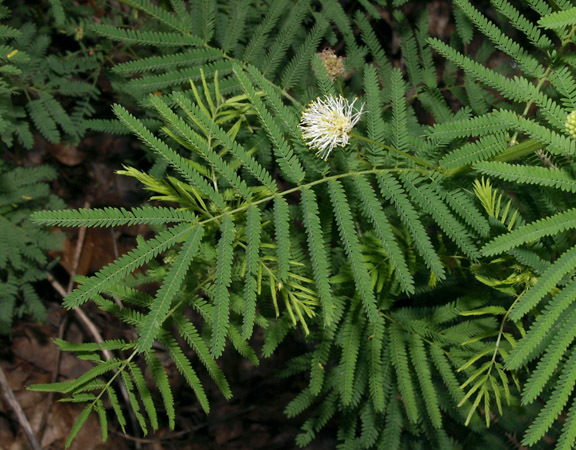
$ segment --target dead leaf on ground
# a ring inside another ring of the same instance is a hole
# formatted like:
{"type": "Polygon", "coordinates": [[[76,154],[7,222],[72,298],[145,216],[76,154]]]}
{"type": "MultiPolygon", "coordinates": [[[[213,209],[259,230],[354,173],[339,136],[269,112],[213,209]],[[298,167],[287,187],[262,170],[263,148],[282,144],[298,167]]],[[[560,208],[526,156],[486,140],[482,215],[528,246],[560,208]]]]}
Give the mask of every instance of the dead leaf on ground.
{"type": "MultiPolygon", "coordinates": [[[[11,343],[12,354],[10,361],[0,361],[0,365],[5,373],[9,384],[35,432],[38,433],[43,414],[49,409],[46,428],[41,443],[42,449],[62,449],[72,427],[84,406],[80,404],[55,402],[49,404],[49,393],[35,392],[25,389],[32,384],[45,384],[51,381],[51,370],[55,368],[57,349],[51,338],[52,327],[21,322],[14,330],[14,337],[11,343]]],[[[77,450],[90,450],[98,448],[122,449],[128,448],[122,438],[110,435],[108,443],[103,446],[99,423],[96,415],[91,415],[81,430],[70,448],[77,450]]],[[[4,402],[0,400],[0,412],[11,421],[5,419],[0,416],[0,448],[9,450],[28,449],[26,437],[21,433],[15,419],[4,402]]],[[[59,381],[78,377],[93,366],[88,362],[79,360],[68,353],[63,353],[59,374],[59,381]]],[[[74,323],[69,327],[71,340],[80,341],[82,334],[74,323]]],[[[59,399],[57,394],[55,400],[59,399]]]]}
{"type": "Polygon", "coordinates": [[[75,166],[80,164],[84,161],[85,157],[84,153],[78,150],[76,146],[68,144],[55,144],[49,146],[48,149],[51,155],[61,163],[68,166],[75,166]]]}

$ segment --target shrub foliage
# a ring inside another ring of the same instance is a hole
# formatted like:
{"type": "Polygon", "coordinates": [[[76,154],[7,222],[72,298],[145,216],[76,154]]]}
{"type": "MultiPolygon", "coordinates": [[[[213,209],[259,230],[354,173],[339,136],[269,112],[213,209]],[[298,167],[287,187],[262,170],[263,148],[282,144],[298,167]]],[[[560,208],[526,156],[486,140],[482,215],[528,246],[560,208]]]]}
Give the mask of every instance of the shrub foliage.
{"type": "MultiPolygon", "coordinates": [[[[168,378],[158,356],[159,348],[167,352],[207,413],[210,403],[197,370],[202,365],[227,399],[233,394],[217,359],[230,347],[254,363],[273,354],[290,332],[303,342],[303,351],[281,373],[287,377],[302,373],[310,382],[285,408],[290,418],[310,409],[296,443],[305,447],[334,418],[342,448],[504,448],[514,433],[522,433],[523,446],[553,440],[559,448],[573,448],[576,437],[576,373],[574,279],[576,249],[571,231],[576,225],[573,201],[575,137],[570,133],[571,112],[576,110],[576,61],[571,54],[576,28],[576,10],[569,1],[491,1],[497,23],[466,0],[454,0],[455,32],[448,43],[429,35],[426,11],[414,21],[403,13],[402,2],[275,1],[213,0],[154,2],[146,0],[123,0],[133,11],[90,26],[89,32],[137,57],[111,66],[109,77],[123,102],[113,106],[114,119],[83,119],[83,126],[105,132],[132,133],[156,161],[151,172],[128,166],[121,173],[139,179],[155,203],[134,209],[56,210],[34,213],[34,221],[49,226],[108,226],[150,224],[157,234],[85,280],[63,302],[70,309],[92,301],[136,331],[136,339],[79,344],[57,341],[61,349],[93,361],[94,367],[76,379],[30,389],[64,393],[67,400],[86,404],[72,431],[68,445],[91,413],[97,413],[106,437],[110,405],[122,430],[127,423],[118,399],[118,383],[123,383],[133,413],[144,432],[159,428],[161,411],[175,427],[175,403],[168,378]],[[364,104],[362,120],[351,132],[349,146],[335,149],[326,161],[316,158],[302,137],[299,119],[310,102],[331,94],[364,104]],[[403,70],[395,67],[390,49],[378,35],[385,7],[399,35],[403,70]],[[345,74],[332,74],[321,51],[328,44],[344,56],[345,74]],[[250,341],[256,326],[264,330],[264,346],[255,349],[250,341]],[[161,283],[154,295],[137,288],[153,279],[161,283]],[[149,372],[162,401],[153,396],[144,373],[149,372]],[[116,352],[117,357],[105,359],[101,350],[116,352]]],[[[48,140],[60,122],[41,97],[26,106],[33,121],[48,140]]],[[[16,38],[15,31],[2,27],[3,38],[16,38]]]]}

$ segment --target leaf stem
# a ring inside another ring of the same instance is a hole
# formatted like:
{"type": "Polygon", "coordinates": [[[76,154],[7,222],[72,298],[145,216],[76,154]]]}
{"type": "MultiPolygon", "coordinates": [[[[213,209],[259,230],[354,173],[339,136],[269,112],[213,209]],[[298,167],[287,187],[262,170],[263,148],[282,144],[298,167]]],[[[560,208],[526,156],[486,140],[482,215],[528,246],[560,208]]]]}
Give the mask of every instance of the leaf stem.
{"type": "Polygon", "coordinates": [[[246,203],[239,207],[232,210],[226,210],[220,214],[204,220],[192,223],[192,225],[203,225],[211,222],[220,220],[225,215],[232,215],[242,211],[253,205],[258,205],[272,200],[276,197],[283,197],[292,193],[294,193],[313,186],[342,178],[353,176],[357,176],[382,173],[387,172],[398,172],[398,173],[415,171],[418,172],[423,172],[423,169],[417,168],[373,168],[368,170],[349,172],[338,174],[331,176],[318,179],[295,187],[284,191],[278,192],[256,201],[246,203]]]}
{"type": "MultiPolygon", "coordinates": [[[[503,152],[493,157],[488,161],[505,162],[516,160],[526,155],[529,155],[543,147],[542,143],[534,139],[530,139],[506,148],[503,152]]],[[[445,170],[444,172],[446,176],[451,177],[471,171],[472,167],[470,164],[453,169],[445,170]]]]}
{"type": "Polygon", "coordinates": [[[383,148],[413,161],[417,164],[428,168],[438,172],[443,172],[443,170],[424,160],[409,154],[403,151],[363,136],[353,133],[349,134],[355,138],[383,148]]]}

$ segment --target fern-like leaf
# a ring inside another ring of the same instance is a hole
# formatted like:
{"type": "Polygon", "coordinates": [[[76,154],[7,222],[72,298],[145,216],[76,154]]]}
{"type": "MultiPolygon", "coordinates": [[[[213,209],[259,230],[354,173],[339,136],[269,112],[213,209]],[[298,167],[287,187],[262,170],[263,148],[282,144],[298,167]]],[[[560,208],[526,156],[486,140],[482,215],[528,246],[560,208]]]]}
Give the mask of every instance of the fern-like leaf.
{"type": "Polygon", "coordinates": [[[65,449],[69,448],[72,442],[75,438],[82,427],[88,418],[93,409],[93,404],[91,403],[86,406],[78,416],[76,420],[71,429],[67,439],[65,443],[65,449]]]}
{"type": "Polygon", "coordinates": [[[224,350],[229,324],[229,308],[230,294],[228,289],[231,282],[231,270],[233,255],[233,242],[235,234],[234,223],[230,216],[226,215],[222,219],[221,236],[218,245],[215,288],[213,298],[215,310],[212,333],[211,348],[211,352],[214,357],[220,356],[224,350]]]}
{"type": "Polygon", "coordinates": [[[34,100],[27,103],[27,106],[30,117],[38,129],[48,141],[54,144],[60,142],[60,134],[57,128],[56,122],[54,121],[44,103],[40,100],[34,100]]]}
{"type": "Polygon", "coordinates": [[[506,366],[511,369],[519,369],[545,340],[546,336],[551,332],[553,327],[564,312],[572,303],[576,295],[576,281],[572,281],[557,294],[544,309],[544,310],[536,319],[523,338],[519,340],[506,360],[506,366]]]}
{"type": "Polygon", "coordinates": [[[414,237],[414,242],[418,250],[422,256],[426,264],[433,272],[437,278],[444,279],[444,269],[442,264],[432,245],[425,229],[421,222],[418,214],[397,180],[392,176],[388,174],[381,174],[377,179],[382,195],[387,199],[391,200],[396,208],[399,216],[402,221],[414,237]]]}
{"type": "Polygon", "coordinates": [[[537,78],[542,77],[545,71],[538,61],[527,52],[517,43],[510,38],[498,27],[491,22],[478,11],[472,5],[468,0],[455,0],[455,3],[482,32],[482,33],[490,39],[498,49],[515,59],[523,70],[530,75],[537,78]]]}
{"type": "Polygon", "coordinates": [[[562,430],[561,435],[556,448],[560,450],[569,450],[573,448],[575,444],[576,438],[576,400],[573,400],[572,404],[569,410],[564,424],[562,430]]]}
{"type": "Polygon", "coordinates": [[[310,376],[310,390],[314,395],[318,395],[321,391],[323,386],[325,373],[325,367],[329,359],[331,348],[332,348],[334,333],[331,328],[325,328],[324,332],[323,332],[321,341],[312,354],[310,376]]]}
{"type": "Polygon", "coordinates": [[[230,14],[230,19],[225,30],[225,34],[222,41],[222,49],[228,52],[233,51],[236,47],[246,25],[246,19],[251,6],[251,0],[235,0],[230,14]]]}
{"type": "MultiPolygon", "coordinates": [[[[431,46],[443,56],[462,68],[466,73],[490,87],[496,89],[505,97],[518,102],[535,102],[540,108],[545,118],[556,128],[562,129],[567,114],[557,103],[540,90],[527,79],[523,77],[507,78],[477,62],[463,55],[439,40],[430,38],[429,42],[431,46]]],[[[511,111],[499,110],[495,113],[499,116],[516,115],[511,111]]],[[[544,129],[541,134],[545,134],[544,129]]]]}
{"type": "Polygon", "coordinates": [[[169,123],[171,128],[194,148],[198,151],[201,155],[243,198],[248,199],[251,195],[245,181],[239,177],[237,173],[212,149],[209,141],[203,138],[199,135],[180,117],[171,110],[164,101],[155,96],[151,95],[148,100],[169,123]]]}
{"type": "Polygon", "coordinates": [[[196,171],[178,154],[162,141],[154,136],[139,120],[135,118],[119,105],[113,107],[115,113],[120,120],[145,143],[152,149],[158,153],[164,160],[170,164],[195,187],[208,198],[210,198],[219,208],[224,209],[226,204],[221,194],[217,191],[196,171]]]}
{"type": "Polygon", "coordinates": [[[444,189],[438,184],[433,184],[432,186],[436,192],[460,218],[481,236],[486,237],[490,231],[490,226],[484,215],[480,212],[470,197],[466,192],[457,189],[449,191],[444,189]]]}
{"type": "Polygon", "coordinates": [[[167,32],[158,32],[131,30],[115,27],[110,25],[94,24],[89,28],[94,32],[103,37],[116,41],[132,44],[147,45],[161,47],[200,46],[204,44],[202,38],[188,34],[167,32]]]}
{"type": "Polygon", "coordinates": [[[343,325],[343,337],[341,359],[340,365],[341,375],[341,380],[340,388],[342,403],[347,406],[351,403],[354,390],[354,384],[357,360],[360,347],[360,333],[357,322],[352,318],[343,325]]]}
{"type": "Polygon", "coordinates": [[[305,175],[304,170],[297,156],[290,147],[282,135],[280,128],[265,106],[262,101],[257,95],[251,82],[238,65],[234,70],[237,77],[255,109],[274,146],[274,151],[276,155],[279,166],[289,181],[296,183],[301,182],[305,175]]]}
{"type": "Polygon", "coordinates": [[[315,16],[316,21],[314,25],[304,41],[298,49],[295,54],[287,65],[282,73],[280,85],[286,90],[296,86],[300,81],[304,75],[306,70],[309,66],[310,62],[330,24],[320,15],[315,16]]]}
{"type": "Polygon", "coordinates": [[[158,430],[158,422],[156,410],[152,397],[140,368],[134,363],[130,361],[128,368],[133,379],[141,401],[147,414],[153,430],[158,430]]]}
{"type": "Polygon", "coordinates": [[[245,308],[243,317],[242,337],[247,340],[252,334],[256,311],[257,282],[259,249],[261,237],[261,219],[259,209],[252,205],[248,209],[246,227],[246,239],[247,243],[246,252],[246,280],[243,293],[245,302],[245,308]]]}
{"type": "Polygon", "coordinates": [[[369,375],[368,379],[371,398],[376,412],[384,412],[386,405],[384,387],[385,384],[382,358],[385,326],[383,318],[380,318],[368,326],[371,333],[368,337],[368,349],[369,371],[369,375]]]}
{"type": "Polygon", "coordinates": [[[265,41],[267,37],[274,27],[280,18],[281,15],[286,8],[288,2],[285,0],[279,0],[270,4],[269,9],[252,34],[251,38],[247,45],[243,54],[242,59],[246,63],[251,62],[266,48],[265,41]]]}
{"type": "Polygon", "coordinates": [[[156,385],[161,395],[163,402],[169,421],[169,425],[170,429],[174,429],[175,421],[174,399],[172,393],[168,376],[162,364],[154,352],[149,351],[145,353],[146,362],[150,372],[150,374],[156,385]]]}
{"type": "Polygon", "coordinates": [[[178,370],[184,377],[189,385],[193,390],[204,412],[209,413],[210,409],[208,399],[201,383],[189,360],[176,340],[171,337],[169,338],[164,336],[160,340],[161,343],[166,346],[167,349],[178,370]]]}
{"type": "Polygon", "coordinates": [[[119,74],[132,74],[162,70],[171,70],[183,66],[190,66],[214,61],[222,57],[222,52],[218,50],[209,48],[187,50],[189,51],[174,53],[167,55],[153,56],[141,59],[118,64],[113,67],[112,71],[119,74]]]}
{"type": "Polygon", "coordinates": [[[187,29],[185,21],[185,16],[180,16],[154,4],[148,0],[125,0],[126,4],[145,13],[170,28],[182,34],[189,34],[190,29],[187,29]]]}
{"type": "Polygon", "coordinates": [[[556,327],[552,329],[547,337],[548,344],[544,354],[538,363],[535,370],[533,370],[523,388],[522,395],[522,403],[527,404],[534,402],[544,389],[557,370],[558,365],[564,360],[569,346],[573,343],[576,338],[576,327],[572,326],[576,318],[576,310],[572,309],[563,315],[556,327]]]}
{"type": "Polygon", "coordinates": [[[573,389],[576,384],[576,349],[573,349],[568,359],[564,365],[558,381],[550,398],[526,432],[522,441],[523,445],[532,445],[542,438],[545,433],[556,419],[566,404],[573,389]]]}
{"type": "Polygon", "coordinates": [[[37,211],[32,217],[34,221],[40,224],[48,226],[85,227],[108,227],[127,226],[141,224],[156,224],[189,222],[193,222],[197,219],[193,212],[163,207],[150,207],[146,206],[133,209],[129,211],[123,208],[114,208],[108,207],[99,209],[58,210],[48,211],[37,211]]]}
{"type": "Polygon", "coordinates": [[[511,311],[510,316],[511,320],[518,320],[526,314],[540,302],[540,301],[566,274],[571,272],[576,266],[576,246],[563,253],[542,275],[534,286],[526,292],[520,300],[511,311]]]}
{"type": "Polygon", "coordinates": [[[409,270],[403,254],[396,240],[387,216],[382,209],[379,201],[374,191],[367,180],[362,177],[358,176],[354,178],[354,183],[361,200],[362,209],[365,216],[372,224],[377,235],[385,249],[395,270],[396,275],[405,292],[410,293],[414,293],[414,280],[409,270]]]}
{"type": "Polygon", "coordinates": [[[194,325],[187,319],[180,316],[173,319],[177,327],[179,333],[194,350],[216,384],[226,399],[230,399],[232,395],[228,382],[224,374],[211,355],[208,346],[204,340],[199,334],[194,325]]]}
{"type": "Polygon", "coordinates": [[[484,162],[475,164],[474,168],[484,174],[493,177],[497,177],[509,181],[525,184],[533,184],[541,186],[556,188],[566,192],[576,192],[576,181],[570,173],[561,169],[551,169],[540,167],[518,165],[499,162],[484,162]]]}
{"type": "Polygon", "coordinates": [[[551,236],[571,229],[576,228],[576,207],[559,213],[520,227],[506,234],[500,235],[485,245],[482,249],[482,254],[488,256],[497,255],[528,243],[535,242],[539,239],[546,236],[551,236]]]}
{"type": "Polygon", "coordinates": [[[288,204],[284,198],[277,195],[274,200],[274,221],[278,263],[278,277],[280,281],[287,281],[290,262],[290,222],[288,204]]]}
{"type": "Polygon", "coordinates": [[[333,318],[333,310],[334,304],[329,279],[330,271],[325,250],[318,208],[315,193],[310,189],[304,189],[302,192],[302,198],[301,203],[303,214],[303,218],[307,233],[307,240],[311,258],[314,277],[323,309],[324,321],[325,326],[329,326],[332,322],[333,318]]]}
{"type": "Polygon", "coordinates": [[[427,356],[422,339],[414,333],[411,337],[409,346],[412,363],[416,370],[417,378],[419,382],[427,412],[432,424],[436,428],[442,428],[442,422],[437,393],[432,381],[432,376],[427,356]]]}
{"type": "Polygon", "coordinates": [[[221,144],[225,148],[231,152],[244,166],[250,173],[272,192],[276,191],[277,187],[269,172],[261,166],[259,162],[251,155],[237,142],[231,138],[229,134],[220,127],[200,108],[187,99],[185,95],[177,92],[172,95],[173,98],[188,115],[196,118],[201,126],[221,144]]]}
{"type": "Polygon", "coordinates": [[[377,304],[372,287],[369,273],[364,263],[359,241],[345,193],[341,185],[338,181],[332,180],[328,184],[332,204],[334,208],[334,213],[338,227],[341,240],[351,266],[357,291],[362,301],[366,314],[370,321],[376,320],[377,316],[377,304]]]}
{"type": "Polygon", "coordinates": [[[297,415],[301,413],[309,407],[314,401],[316,397],[312,394],[308,388],[304,388],[286,407],[284,412],[289,418],[297,415]]]}
{"type": "MultiPolygon", "coordinates": [[[[381,116],[382,104],[382,99],[380,92],[376,70],[373,66],[368,66],[365,71],[364,78],[364,82],[366,93],[366,98],[368,134],[369,138],[377,142],[385,142],[386,130],[386,126],[381,116]]],[[[378,146],[370,144],[370,149],[373,154],[378,154],[382,152],[382,148],[378,146]]]]}
{"type": "Polygon", "coordinates": [[[523,32],[530,41],[537,47],[541,49],[548,49],[553,45],[551,40],[546,35],[540,31],[536,25],[529,20],[523,15],[506,0],[494,0],[493,4],[499,12],[508,18],[515,28],[523,32]]]}
{"type": "Polygon", "coordinates": [[[561,29],[567,26],[572,26],[576,25],[576,7],[563,11],[558,11],[547,15],[540,18],[539,23],[540,26],[546,29],[561,29]]]}
{"type": "Polygon", "coordinates": [[[398,69],[392,70],[391,84],[392,114],[392,143],[393,147],[399,150],[406,150],[408,146],[408,133],[405,96],[406,88],[402,75],[402,72],[398,69]]]}
{"type": "Polygon", "coordinates": [[[134,392],[135,388],[129,373],[125,370],[122,370],[120,373],[121,378],[127,393],[129,403],[131,407],[133,413],[139,424],[142,430],[146,435],[148,432],[146,422],[144,417],[140,411],[140,405],[137,397],[134,392]]]}
{"type": "Polygon", "coordinates": [[[336,97],[336,88],[334,84],[334,80],[330,76],[327,69],[326,65],[318,55],[319,54],[314,54],[312,60],[312,67],[314,71],[318,88],[320,92],[324,96],[332,96],[336,97]]]}
{"type": "Polygon", "coordinates": [[[147,315],[140,329],[140,336],[138,342],[138,350],[142,352],[151,348],[154,340],[158,334],[167,315],[172,302],[177,295],[200,244],[203,234],[203,228],[198,225],[194,227],[191,236],[187,238],[171,268],[167,272],[162,284],[150,306],[150,311],[147,315]]]}
{"type": "Polygon", "coordinates": [[[95,275],[87,279],[77,288],[64,299],[64,306],[70,309],[79,306],[94,296],[104,291],[109,287],[124,279],[128,274],[150,261],[162,252],[173,246],[187,234],[190,230],[190,224],[181,224],[159,234],[154,238],[142,243],[135,249],[127,253],[112,263],[103,268],[95,275]]]}
{"type": "Polygon", "coordinates": [[[403,183],[406,187],[409,194],[424,210],[430,214],[442,229],[457,245],[464,253],[472,258],[476,258],[479,254],[467,231],[462,225],[451,213],[445,204],[428,185],[417,185],[417,179],[409,176],[401,176],[403,183]]]}
{"type": "Polygon", "coordinates": [[[415,392],[409,367],[407,354],[402,331],[398,327],[393,325],[389,332],[390,338],[389,345],[390,343],[391,360],[396,372],[396,378],[399,391],[402,396],[403,403],[406,409],[406,413],[410,421],[414,423],[418,423],[418,409],[416,403],[415,392]]]}
{"type": "MultiPolygon", "coordinates": [[[[532,120],[520,116],[512,111],[500,110],[494,114],[504,123],[510,127],[525,133],[542,144],[551,153],[563,156],[570,156],[576,154],[576,142],[574,139],[561,135],[548,127],[539,124],[532,120]]],[[[564,129],[564,122],[563,120],[560,129],[564,129]]]]}
{"type": "Polygon", "coordinates": [[[297,33],[301,27],[301,23],[305,18],[310,8],[310,0],[298,0],[292,8],[289,16],[285,21],[273,41],[269,43],[266,57],[262,66],[262,71],[264,75],[270,77],[277,69],[279,64],[285,59],[285,55],[295,38],[297,33]]]}
{"type": "Polygon", "coordinates": [[[441,166],[450,169],[454,169],[462,167],[481,161],[489,159],[505,150],[508,146],[508,140],[506,134],[502,133],[498,133],[493,135],[484,136],[473,142],[465,144],[445,155],[440,162],[441,166]]]}

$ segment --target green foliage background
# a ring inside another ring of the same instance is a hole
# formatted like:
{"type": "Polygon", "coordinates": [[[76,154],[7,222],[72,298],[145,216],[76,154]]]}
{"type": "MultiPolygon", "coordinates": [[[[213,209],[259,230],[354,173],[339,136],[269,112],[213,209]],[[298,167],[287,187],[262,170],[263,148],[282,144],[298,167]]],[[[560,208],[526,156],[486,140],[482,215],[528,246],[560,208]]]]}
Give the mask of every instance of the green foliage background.
{"type": "MultiPolygon", "coordinates": [[[[127,166],[121,173],[138,179],[151,194],[152,204],[132,209],[62,210],[35,212],[34,221],[48,226],[85,226],[152,225],[157,234],[80,284],[63,302],[70,309],[91,301],[138,332],[135,340],[74,344],[58,340],[60,348],[94,362],[94,367],[77,379],[29,388],[66,394],[64,400],[86,404],[72,431],[68,445],[92,412],[98,414],[105,439],[112,415],[124,431],[127,422],[117,392],[123,382],[132,411],[144,432],[158,429],[165,415],[173,428],[177,415],[170,383],[158,356],[158,347],[167,352],[207,413],[211,407],[191,355],[204,366],[226,399],[233,395],[218,360],[229,347],[255,364],[274,353],[289,333],[301,341],[303,350],[280,374],[287,377],[305,374],[310,383],[285,407],[289,418],[309,410],[296,444],[306,446],[330,423],[337,427],[340,448],[505,448],[516,445],[573,448],[576,438],[575,282],[576,252],[572,230],[576,227],[574,161],[576,141],[565,124],[576,107],[574,43],[576,8],[569,0],[494,1],[480,5],[460,0],[452,2],[455,30],[448,43],[429,35],[428,13],[410,14],[410,2],[310,0],[272,2],[236,0],[160,1],[122,0],[123,8],[115,10],[84,27],[98,56],[108,52],[112,41],[123,62],[106,61],[105,70],[118,99],[111,119],[61,112],[57,100],[42,91],[25,105],[28,118],[0,129],[7,144],[14,133],[26,147],[22,132],[30,119],[47,140],[59,140],[58,127],[73,140],[86,131],[129,133],[139,139],[155,163],[149,171],[127,166]],[[302,138],[299,120],[308,103],[329,95],[359,100],[367,109],[346,148],[335,148],[327,162],[317,159],[302,138]],[[331,78],[318,53],[329,45],[345,58],[346,76],[331,78]],[[399,55],[379,35],[385,21],[388,16],[400,38],[399,55]],[[264,329],[263,348],[252,348],[254,327],[264,329]],[[162,283],[153,296],[137,288],[153,280],[162,283]],[[102,350],[115,351],[116,358],[105,359],[102,350]],[[161,402],[150,391],[159,390],[161,402]]],[[[54,19],[61,27],[75,19],[65,1],[52,1],[54,19]]],[[[1,48],[5,60],[20,44],[13,28],[3,27],[1,38],[15,40],[1,48]]],[[[16,77],[25,73],[15,62],[5,73],[16,77]]],[[[10,105],[15,92],[8,86],[2,105],[10,105]]]]}

